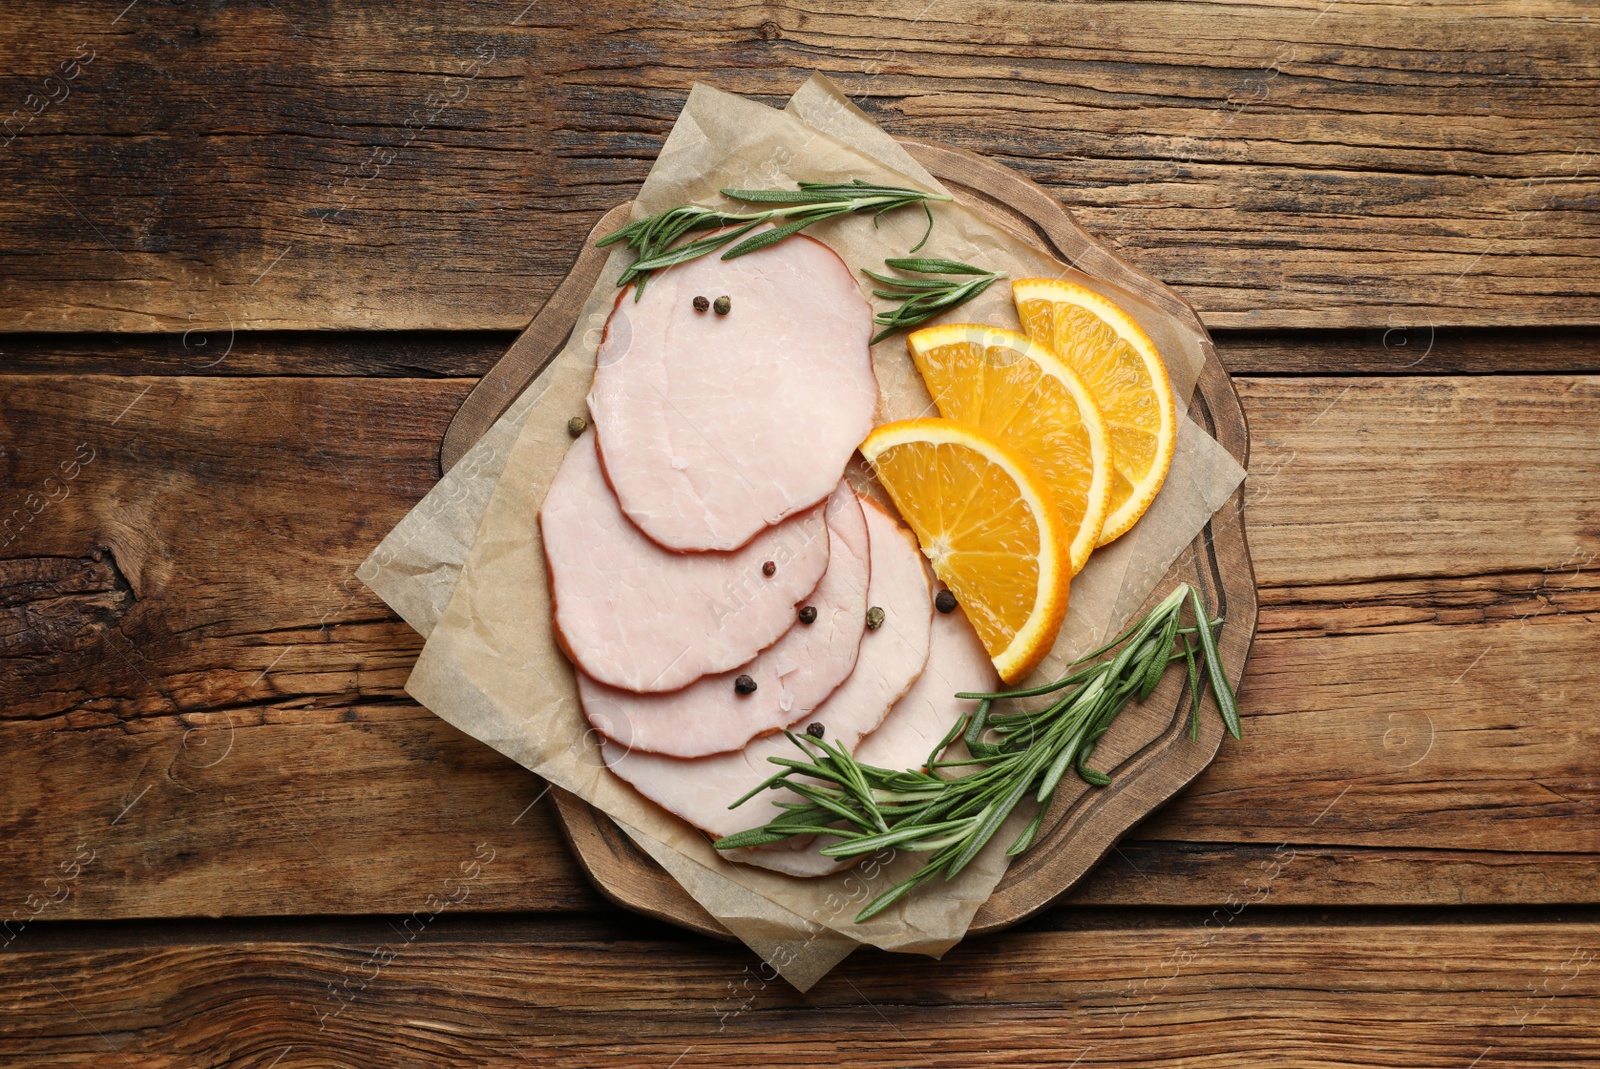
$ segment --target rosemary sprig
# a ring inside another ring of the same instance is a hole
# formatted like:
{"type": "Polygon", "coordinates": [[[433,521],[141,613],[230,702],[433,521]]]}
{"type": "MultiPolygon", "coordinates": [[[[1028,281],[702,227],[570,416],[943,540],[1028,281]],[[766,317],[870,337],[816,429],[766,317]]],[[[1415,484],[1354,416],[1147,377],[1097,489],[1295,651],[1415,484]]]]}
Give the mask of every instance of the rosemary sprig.
{"type": "Polygon", "coordinates": [[[769,247],[824,219],[860,212],[871,212],[876,226],[878,216],[898,208],[921,204],[927,215],[928,229],[911,252],[916,252],[926,243],[934,222],[928,201],[950,201],[951,197],[913,189],[870,184],[857,179],[849,183],[800,182],[796,190],[759,190],[721,189],[722,195],[751,204],[775,204],[781,206],[752,212],[725,212],[693,205],[680,206],[631,223],[596,242],[600,248],[623,241],[639,255],[619,278],[619,288],[637,281],[636,300],[641,296],[652,272],[683,263],[725,247],[767,221],[787,220],[773,229],[746,238],[721,256],[727,260],[769,247]],[[707,230],[722,231],[678,246],[674,243],[691,233],[707,230]]]}
{"type": "Polygon", "coordinates": [[[764,790],[787,789],[799,799],[776,803],[785,813],[763,826],[717,840],[717,849],[768,845],[801,835],[828,835],[840,840],[819,850],[828,857],[856,857],[888,847],[929,855],[926,864],[908,879],[875,898],[855,918],[862,923],[937,876],[952,879],[974,859],[1024,798],[1032,797],[1038,810],[1006,851],[1014,857],[1031,847],[1053,794],[1069,769],[1091,785],[1106,786],[1111,778],[1087,765],[1100,739],[1129,700],[1149,698],[1171,662],[1184,661],[1193,705],[1191,731],[1196,730],[1202,680],[1210,686],[1229,732],[1238,738],[1240,727],[1233,693],[1222,672],[1214,636],[1223,621],[1208,619],[1199,591],[1182,583],[1149,614],[1118,637],[1074,663],[1075,670],[1056,682],[1024,690],[956,695],[977,702],[975,709],[958,720],[929,756],[923,769],[896,771],[858,763],[841,745],[788,733],[805,759],[769,757],[781,770],[729,806],[734,808],[764,790]],[[995,702],[1055,695],[1045,709],[995,713],[995,702]],[[944,759],[945,750],[961,738],[970,757],[944,759]],[[1181,614],[1187,604],[1194,622],[1184,627],[1181,614]],[[1115,649],[1113,657],[1076,668],[1115,649]],[[942,770],[960,768],[967,774],[948,776],[942,770]]]}
{"type": "Polygon", "coordinates": [[[898,308],[874,315],[874,322],[885,328],[871,339],[874,344],[898,331],[909,329],[941,313],[954,308],[979,295],[1003,275],[957,261],[931,258],[891,258],[884,261],[888,267],[921,274],[949,274],[978,277],[965,280],[941,279],[906,279],[882,275],[865,268],[861,271],[874,281],[897,288],[893,290],[874,289],[874,295],[886,300],[902,301],[898,308]]]}

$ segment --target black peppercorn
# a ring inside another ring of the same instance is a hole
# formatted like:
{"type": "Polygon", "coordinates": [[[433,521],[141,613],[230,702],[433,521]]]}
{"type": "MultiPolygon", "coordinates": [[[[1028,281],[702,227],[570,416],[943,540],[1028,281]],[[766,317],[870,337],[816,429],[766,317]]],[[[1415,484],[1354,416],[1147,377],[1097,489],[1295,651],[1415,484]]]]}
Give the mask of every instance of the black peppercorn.
{"type": "Polygon", "coordinates": [[[805,730],[808,736],[818,739],[823,739],[825,732],[825,726],[819,722],[811,722],[805,730]]]}
{"type": "Polygon", "coordinates": [[[725,316],[731,311],[731,300],[728,295],[718,296],[713,305],[714,310],[718,316],[725,316]]]}
{"type": "Polygon", "coordinates": [[[747,695],[757,691],[757,684],[753,678],[747,674],[741,674],[736,679],[734,683],[735,692],[740,695],[747,695]]]}
{"type": "Polygon", "coordinates": [[[798,619],[803,624],[811,624],[815,622],[818,614],[817,609],[813,606],[808,605],[801,608],[798,612],[798,619]]]}
{"type": "Polygon", "coordinates": [[[777,567],[775,561],[769,560],[764,562],[761,569],[764,576],[771,577],[775,574],[777,567]]]}
{"type": "Polygon", "coordinates": [[[702,295],[698,295],[693,298],[692,304],[695,311],[702,313],[708,310],[710,306],[709,299],[702,295]]]}
{"type": "Polygon", "coordinates": [[[881,627],[885,619],[885,612],[881,607],[873,606],[868,609],[866,616],[866,628],[871,631],[875,631],[881,627]]]}
{"type": "Polygon", "coordinates": [[[958,603],[954,594],[949,589],[943,589],[936,595],[935,606],[940,613],[948,614],[954,611],[958,603]]]}

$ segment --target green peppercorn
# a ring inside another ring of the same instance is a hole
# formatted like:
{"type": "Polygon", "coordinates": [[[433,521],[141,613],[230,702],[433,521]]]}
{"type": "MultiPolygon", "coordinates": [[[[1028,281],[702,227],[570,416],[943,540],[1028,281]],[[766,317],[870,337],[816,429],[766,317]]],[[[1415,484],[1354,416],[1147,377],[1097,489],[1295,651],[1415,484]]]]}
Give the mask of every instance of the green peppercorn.
{"type": "Polygon", "coordinates": [[[873,606],[868,609],[866,616],[866,626],[868,630],[875,631],[881,627],[885,620],[885,612],[881,607],[873,606]]]}
{"type": "Polygon", "coordinates": [[[731,308],[731,300],[729,296],[724,295],[718,297],[713,304],[713,308],[717,315],[724,316],[730,312],[731,308]]]}
{"type": "Polygon", "coordinates": [[[575,438],[581,436],[588,427],[588,422],[583,416],[575,416],[568,420],[567,428],[569,435],[575,438]]]}

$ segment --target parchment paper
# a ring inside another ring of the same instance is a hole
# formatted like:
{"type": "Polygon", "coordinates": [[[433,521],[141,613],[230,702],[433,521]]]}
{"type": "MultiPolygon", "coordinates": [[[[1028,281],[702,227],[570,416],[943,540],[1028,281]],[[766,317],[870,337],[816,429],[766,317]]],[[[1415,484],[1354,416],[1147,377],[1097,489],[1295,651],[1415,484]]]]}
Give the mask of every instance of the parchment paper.
{"type": "MultiPolygon", "coordinates": [[[[828,879],[803,881],[724,862],[701,834],[664,813],[605,771],[577,704],[571,669],[554,644],[535,512],[569,444],[565,422],[583,409],[596,347],[626,254],[613,253],[564,352],[467,456],[381,544],[359,575],[429,639],[407,689],[445,719],[605,810],[709,910],[803,991],[861,940],[895,950],[940,954],[958,940],[1004,870],[1004,831],[957,882],[932,886],[865,925],[850,923],[861,903],[916,868],[917,858],[901,857],[828,879]]],[[[638,198],[637,216],[685,202],[720,204],[719,186],[786,186],[796,178],[875,181],[940,189],[912,159],[824,80],[814,76],[783,113],[697,85],[638,198]]],[[[1133,532],[1096,554],[1073,584],[1072,610],[1059,643],[1038,674],[1045,677],[1125,621],[1244,475],[1232,458],[1184,416],[1172,471],[1155,505],[1133,532]]],[[[1064,274],[1054,262],[958,206],[940,204],[926,253],[994,267],[1014,277],[1064,274]]],[[[905,211],[883,219],[879,230],[859,218],[808,230],[855,266],[903,253],[920,237],[924,220],[905,211]]],[[[1180,401],[1188,397],[1204,356],[1130,293],[1068,271],[1129,309],[1162,348],[1180,401]]],[[[898,419],[932,410],[898,336],[874,348],[881,390],[880,420],[898,419]]],[[[998,284],[955,316],[1016,327],[1008,289],[998,284]]]]}

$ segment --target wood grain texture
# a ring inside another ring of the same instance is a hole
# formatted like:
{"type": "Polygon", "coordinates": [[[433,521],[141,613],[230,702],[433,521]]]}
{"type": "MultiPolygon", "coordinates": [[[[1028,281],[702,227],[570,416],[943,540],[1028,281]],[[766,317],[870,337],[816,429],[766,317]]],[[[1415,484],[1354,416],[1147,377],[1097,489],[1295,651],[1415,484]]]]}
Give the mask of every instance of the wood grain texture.
{"type": "MultiPolygon", "coordinates": [[[[1478,625],[1402,624],[1351,633],[1320,631],[1318,641],[1300,642],[1294,633],[1260,635],[1240,697],[1250,715],[1244,739],[1175,805],[1157,814],[1141,828],[1141,835],[1219,841],[1331,843],[1593,853],[1600,852],[1600,777],[1595,776],[1600,727],[1586,714],[1598,683],[1592,661],[1599,601],[1591,584],[1581,595],[1584,609],[1540,617],[1544,605],[1535,593],[1524,604],[1525,617],[1478,625]]],[[[1308,615],[1338,619],[1339,606],[1321,606],[1308,615]]]]}
{"type": "Polygon", "coordinates": [[[350,930],[184,939],[127,939],[12,952],[0,992],[0,1038],[11,1066],[317,1066],[684,1065],[1021,1066],[1352,1067],[1505,1065],[1591,1066],[1600,1061],[1594,1021],[1600,1013],[1600,926],[1591,918],[1540,923],[1374,923],[1356,918],[1288,919],[1257,907],[1218,919],[1130,924],[1083,919],[968,941],[939,961],[862,951],[802,997],[768,975],[743,948],[583,921],[482,927],[411,915],[412,927],[352,925],[350,930]]]}
{"type": "Polygon", "coordinates": [[[1141,828],[1123,842],[1063,900],[1063,914],[1078,906],[1186,906],[1251,899],[1276,906],[1325,906],[1332,903],[1377,906],[1504,906],[1514,904],[1557,904],[1589,901],[1597,857],[1594,853],[1560,854],[1536,851],[1423,849],[1321,846],[1290,842],[1253,844],[1181,842],[1144,838],[1154,830],[1141,828]]]}
{"type": "Polygon", "coordinates": [[[70,334],[38,332],[0,334],[0,375],[55,374],[206,377],[260,377],[478,378],[488,371],[517,337],[508,331],[286,331],[208,330],[198,328],[180,333],[135,334],[97,333],[70,334]]]}
{"type": "Polygon", "coordinates": [[[1263,586],[1359,582],[1376,578],[1477,574],[1583,568],[1600,558],[1600,498],[1582,489],[1595,484],[1600,413],[1600,377],[1496,376],[1488,386],[1483,380],[1452,377],[1240,380],[1237,385],[1247,407],[1254,448],[1245,505],[1257,575],[1263,586]]]}
{"type": "Polygon", "coordinates": [[[520,328],[553,289],[593,215],[637,188],[694,79],[778,104],[815,68],[829,74],[889,131],[975,150],[1011,164],[1064,198],[1088,228],[1195,303],[1209,327],[1422,327],[1595,323],[1600,316],[1594,120],[1600,53],[1581,2],[1335,6],[1303,0],[1196,4],[996,5],[975,0],[877,4],[612,5],[604,14],[557,5],[376,3],[366,0],[253,7],[140,4],[121,15],[29,0],[0,44],[0,175],[10,193],[0,211],[0,329],[178,331],[201,327],[520,328]]]}
{"type": "MultiPolygon", "coordinates": [[[[0,816],[12,854],[0,871],[0,919],[22,905],[84,841],[108,843],[85,881],[45,919],[401,910],[417,886],[491,841],[506,859],[475,888],[474,908],[492,910],[596,908],[542,802],[511,825],[542,788],[532,778],[404,699],[400,689],[421,641],[352,577],[364,550],[433,483],[436,443],[469,384],[464,380],[0,375],[2,524],[16,536],[0,553],[0,725],[9,768],[0,816]],[[66,479],[82,442],[95,456],[66,479]]],[[[1600,688],[1594,652],[1600,598],[1589,495],[1558,491],[1600,480],[1592,448],[1555,473],[1542,434],[1494,433],[1485,413],[1537,409],[1550,428],[1596,425],[1589,379],[1494,377],[1358,382],[1238,380],[1258,445],[1246,515],[1256,559],[1280,562],[1262,573],[1260,636],[1241,692],[1246,738],[1116,853],[1082,890],[1085,902],[1218,902],[1244,884],[1280,842],[1298,851],[1272,892],[1299,904],[1591,901],[1597,855],[1595,725],[1573,713],[1600,688]],[[1426,485],[1429,508],[1472,513],[1485,574],[1463,575],[1456,532],[1393,505],[1426,485]],[[1554,482],[1531,526],[1518,493],[1482,491],[1545,471],[1554,482]],[[1301,525],[1318,500],[1334,512],[1380,507],[1385,523],[1301,525]],[[1356,452],[1383,490],[1338,489],[1335,474],[1356,452]],[[1393,433],[1394,414],[1434,405],[1424,438],[1393,433]],[[1278,423],[1298,429],[1301,454],[1288,465],[1269,448],[1278,423]],[[1481,470],[1463,470],[1448,444],[1475,435],[1481,470]],[[1318,584],[1327,557],[1354,579],[1318,584]]]]}

